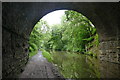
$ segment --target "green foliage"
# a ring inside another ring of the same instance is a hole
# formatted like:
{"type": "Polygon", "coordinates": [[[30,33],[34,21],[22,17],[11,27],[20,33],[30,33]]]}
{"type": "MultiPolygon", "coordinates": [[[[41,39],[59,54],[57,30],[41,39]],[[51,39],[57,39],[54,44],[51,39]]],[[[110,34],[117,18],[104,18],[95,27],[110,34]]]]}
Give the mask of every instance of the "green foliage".
{"type": "Polygon", "coordinates": [[[31,56],[35,55],[38,51],[39,48],[44,47],[45,43],[46,40],[47,42],[47,38],[46,38],[44,33],[46,33],[45,29],[43,28],[42,30],[43,25],[48,28],[47,23],[44,21],[41,20],[38,22],[37,23],[34,27],[34,28],[31,33],[29,41],[29,46],[30,44],[29,51],[30,51],[29,55],[31,56]],[[44,42],[44,40],[45,40],[45,41],[44,42]]]}
{"type": "Polygon", "coordinates": [[[33,43],[30,43],[30,48],[29,49],[30,51],[34,51],[38,49],[37,45],[33,43]]]}
{"type": "Polygon", "coordinates": [[[36,54],[37,54],[38,47],[33,43],[30,43],[29,52],[30,52],[29,56],[30,58],[36,54]]]}

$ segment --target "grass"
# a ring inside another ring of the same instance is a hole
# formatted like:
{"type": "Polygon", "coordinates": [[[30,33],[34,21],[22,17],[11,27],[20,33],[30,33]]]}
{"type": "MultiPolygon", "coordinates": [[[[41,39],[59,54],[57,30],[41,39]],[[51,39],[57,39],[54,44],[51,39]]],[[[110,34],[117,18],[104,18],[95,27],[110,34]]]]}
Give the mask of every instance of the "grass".
{"type": "Polygon", "coordinates": [[[43,49],[41,49],[42,53],[43,56],[50,62],[52,62],[53,59],[50,53],[43,49]]]}

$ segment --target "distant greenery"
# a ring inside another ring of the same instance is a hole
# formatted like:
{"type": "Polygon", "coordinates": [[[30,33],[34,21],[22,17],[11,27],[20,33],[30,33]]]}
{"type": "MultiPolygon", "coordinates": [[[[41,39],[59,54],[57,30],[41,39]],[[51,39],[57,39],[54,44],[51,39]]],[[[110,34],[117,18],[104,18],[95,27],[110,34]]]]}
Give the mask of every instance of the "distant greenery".
{"type": "MultiPolygon", "coordinates": [[[[47,50],[48,49],[62,51],[66,51],[77,52],[85,54],[88,54],[93,56],[97,56],[97,54],[89,50],[94,47],[98,47],[99,42],[98,41],[98,34],[96,32],[96,28],[92,25],[91,21],[86,18],[86,17],[79,13],[74,11],[68,10],[69,11],[65,11],[65,15],[63,15],[61,19],[62,19],[61,24],[57,24],[53,25],[52,26],[48,25],[46,21],[40,20],[35,26],[32,32],[31,32],[29,44],[30,44],[29,50],[30,52],[30,56],[33,56],[33,52],[35,55],[37,50],[38,52],[38,49],[43,49],[47,50]]],[[[42,54],[50,59],[48,56],[45,55],[48,54],[50,56],[49,54],[45,52],[46,54],[42,54]]]]}

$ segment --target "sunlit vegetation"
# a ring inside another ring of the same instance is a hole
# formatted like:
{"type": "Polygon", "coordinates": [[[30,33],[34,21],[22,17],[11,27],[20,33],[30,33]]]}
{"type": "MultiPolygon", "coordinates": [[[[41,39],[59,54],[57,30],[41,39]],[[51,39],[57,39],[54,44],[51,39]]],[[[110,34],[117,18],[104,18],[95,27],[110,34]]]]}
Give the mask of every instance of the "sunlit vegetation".
{"type": "Polygon", "coordinates": [[[98,47],[99,42],[98,41],[98,34],[96,33],[96,29],[91,22],[91,21],[86,18],[86,17],[79,13],[74,11],[68,10],[66,12],[65,10],[65,15],[62,16],[61,20],[61,24],[47,25],[49,24],[45,21],[41,19],[35,26],[32,32],[31,32],[29,44],[30,44],[29,50],[30,52],[30,57],[37,53],[38,49],[50,50],[63,51],[76,52],[84,54],[88,54],[92,56],[97,56],[97,54],[92,51],[92,48],[98,47]]]}

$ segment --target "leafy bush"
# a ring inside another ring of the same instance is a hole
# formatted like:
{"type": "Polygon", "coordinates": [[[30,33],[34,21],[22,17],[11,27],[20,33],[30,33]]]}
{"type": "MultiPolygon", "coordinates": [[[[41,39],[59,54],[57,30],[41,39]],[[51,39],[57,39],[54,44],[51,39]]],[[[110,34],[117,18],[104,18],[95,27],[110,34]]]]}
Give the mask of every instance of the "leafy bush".
{"type": "Polygon", "coordinates": [[[30,50],[34,51],[39,49],[38,48],[36,45],[37,44],[32,43],[30,43],[30,50]],[[31,50],[31,48],[32,48],[32,49],[31,50]]]}
{"type": "Polygon", "coordinates": [[[37,48],[36,44],[32,43],[30,43],[29,52],[29,56],[30,58],[36,54],[37,54],[38,50],[38,46],[37,48]]]}

